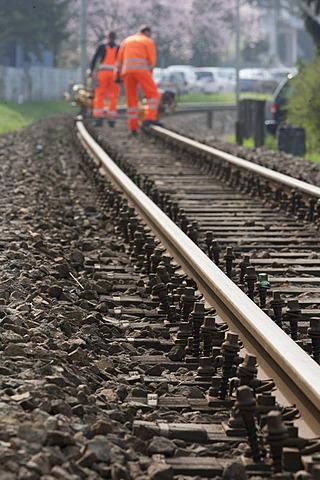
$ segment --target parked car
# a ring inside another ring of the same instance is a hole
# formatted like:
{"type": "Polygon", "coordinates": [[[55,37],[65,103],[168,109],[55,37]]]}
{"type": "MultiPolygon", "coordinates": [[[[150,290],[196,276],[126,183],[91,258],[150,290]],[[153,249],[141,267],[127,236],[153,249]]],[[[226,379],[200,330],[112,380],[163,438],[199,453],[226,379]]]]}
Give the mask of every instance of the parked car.
{"type": "Polygon", "coordinates": [[[212,94],[219,93],[219,86],[214,72],[207,69],[197,68],[195,71],[197,77],[196,86],[196,91],[198,91],[202,93],[210,93],[212,94]]]}
{"type": "Polygon", "coordinates": [[[197,89],[203,93],[227,93],[235,91],[236,84],[235,71],[234,69],[215,67],[200,67],[194,69],[197,77],[197,89]]]}
{"type": "Polygon", "coordinates": [[[247,91],[262,93],[272,93],[276,89],[278,82],[273,78],[271,74],[267,69],[257,68],[246,68],[239,71],[239,83],[240,91],[249,92],[247,91]]]}
{"type": "Polygon", "coordinates": [[[161,68],[155,67],[152,72],[152,76],[156,84],[160,84],[158,83],[161,82],[164,72],[165,69],[161,68]]]}
{"type": "Polygon", "coordinates": [[[167,81],[168,77],[165,76],[166,69],[162,68],[155,67],[152,72],[152,76],[156,84],[157,84],[160,95],[159,112],[172,113],[175,109],[179,99],[179,87],[177,83],[167,81]]]}
{"type": "Polygon", "coordinates": [[[180,93],[188,93],[195,90],[196,82],[197,78],[196,76],[194,67],[190,66],[180,65],[173,65],[164,69],[164,74],[161,81],[164,82],[173,83],[177,84],[180,93]]]}
{"type": "Polygon", "coordinates": [[[279,125],[285,123],[287,119],[287,112],[286,107],[290,94],[292,91],[292,80],[295,75],[289,74],[278,86],[274,93],[272,102],[270,105],[271,119],[265,121],[266,128],[268,133],[275,135],[277,129],[279,125]]]}
{"type": "Polygon", "coordinates": [[[275,80],[279,83],[280,83],[287,78],[288,75],[293,75],[297,74],[297,68],[277,67],[279,68],[271,68],[269,69],[270,73],[275,80]]]}

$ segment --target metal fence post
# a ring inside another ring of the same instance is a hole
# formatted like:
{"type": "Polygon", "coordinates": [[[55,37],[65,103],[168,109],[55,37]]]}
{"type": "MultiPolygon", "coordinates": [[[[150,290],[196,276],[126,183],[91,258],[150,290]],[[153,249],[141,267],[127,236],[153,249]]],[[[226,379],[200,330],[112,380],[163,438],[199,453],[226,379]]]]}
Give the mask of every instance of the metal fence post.
{"type": "Polygon", "coordinates": [[[212,129],[213,123],[213,112],[212,110],[208,110],[207,115],[207,127],[208,129],[212,129]]]}

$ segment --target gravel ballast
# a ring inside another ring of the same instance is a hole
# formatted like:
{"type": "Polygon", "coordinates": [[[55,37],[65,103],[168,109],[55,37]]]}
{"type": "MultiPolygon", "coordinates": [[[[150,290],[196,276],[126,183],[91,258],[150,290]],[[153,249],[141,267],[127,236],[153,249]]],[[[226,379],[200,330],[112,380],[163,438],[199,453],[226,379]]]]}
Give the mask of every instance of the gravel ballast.
{"type": "MultiPolygon", "coordinates": [[[[102,279],[89,274],[86,265],[102,264],[116,268],[130,263],[123,242],[119,237],[114,218],[100,211],[94,185],[90,184],[73,143],[73,117],[61,116],[33,124],[18,132],[10,133],[0,137],[1,217],[0,257],[1,261],[0,296],[0,480],[93,480],[107,478],[128,480],[173,479],[172,471],[162,463],[151,462],[151,455],[198,455],[200,447],[162,438],[141,438],[132,434],[132,421],[141,419],[153,421],[156,416],[153,408],[134,406],[126,401],[127,397],[156,392],[160,395],[170,393],[172,387],[166,383],[146,386],[143,382],[133,385],[118,376],[128,375],[133,369],[139,373],[139,366],[130,364],[130,355],[143,355],[147,349],[127,343],[117,344],[111,338],[123,337],[125,333],[100,297],[101,293],[110,294],[110,284],[102,279]]],[[[281,153],[274,159],[263,149],[253,151],[222,142],[209,132],[201,130],[201,118],[188,116],[186,121],[179,117],[179,128],[174,117],[164,119],[166,125],[174,124],[177,131],[198,133],[209,143],[250,160],[258,153],[258,163],[268,166],[275,162],[282,173],[296,172],[295,176],[318,185],[319,166],[281,153]]],[[[185,412],[181,414],[164,407],[156,414],[166,421],[208,423],[212,419],[198,412],[185,412]]],[[[227,447],[217,444],[202,446],[201,455],[219,455],[230,459],[243,451],[244,445],[237,444],[227,447]]],[[[139,293],[139,287],[134,287],[130,293],[139,293]]],[[[217,419],[218,423],[225,419],[222,413],[217,419]]],[[[247,478],[243,471],[240,478],[247,478]]],[[[177,480],[188,477],[176,476],[177,480]]]]}
{"type": "Polygon", "coordinates": [[[264,147],[256,148],[247,148],[226,141],[229,135],[235,133],[235,119],[233,114],[220,112],[216,112],[214,118],[213,129],[208,129],[206,123],[206,113],[171,116],[163,117],[164,126],[203,142],[216,148],[274,170],[314,185],[320,186],[320,164],[282,152],[272,151],[264,147]]]}

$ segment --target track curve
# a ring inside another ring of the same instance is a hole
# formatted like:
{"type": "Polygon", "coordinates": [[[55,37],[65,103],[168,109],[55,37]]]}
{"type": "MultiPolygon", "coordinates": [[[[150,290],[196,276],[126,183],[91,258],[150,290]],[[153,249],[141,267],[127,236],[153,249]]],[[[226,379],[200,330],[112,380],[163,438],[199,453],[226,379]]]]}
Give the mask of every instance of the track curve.
{"type": "MultiPolygon", "coordinates": [[[[309,434],[318,436],[320,432],[319,414],[320,410],[320,388],[319,365],[289,337],[223,273],[191,239],[184,233],[119,169],[105,152],[90,136],[80,119],[77,123],[78,133],[83,144],[94,157],[100,166],[124,193],[128,200],[137,210],[149,227],[173,256],[177,262],[196,282],[200,291],[205,295],[206,301],[217,309],[221,318],[228,323],[233,330],[239,333],[248,351],[257,355],[259,363],[265,372],[274,379],[284,398],[298,406],[309,434]]],[[[234,163],[238,169],[248,167],[251,172],[262,174],[269,181],[276,177],[276,181],[281,182],[291,190],[301,188],[303,194],[319,197],[320,189],[272,172],[244,161],[219,152],[206,146],[200,146],[205,154],[219,155],[221,159],[234,163]]],[[[181,142],[182,138],[159,127],[153,127],[157,134],[174,136],[175,141],[181,142]]],[[[199,146],[196,141],[185,140],[193,149],[199,146]]]]}

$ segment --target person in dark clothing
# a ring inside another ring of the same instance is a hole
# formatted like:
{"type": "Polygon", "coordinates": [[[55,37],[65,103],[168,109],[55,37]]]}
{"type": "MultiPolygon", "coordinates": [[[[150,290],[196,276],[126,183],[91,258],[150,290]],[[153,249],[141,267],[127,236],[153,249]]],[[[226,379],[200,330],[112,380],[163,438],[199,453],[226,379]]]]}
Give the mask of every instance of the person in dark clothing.
{"type": "Polygon", "coordinates": [[[90,68],[89,77],[91,80],[94,76],[94,72],[97,68],[97,85],[94,91],[93,114],[96,126],[101,126],[104,118],[108,118],[108,124],[112,127],[114,127],[117,119],[117,109],[118,99],[120,92],[120,86],[114,80],[114,68],[118,53],[119,47],[115,42],[116,38],[116,34],[114,32],[110,32],[106,40],[99,44],[93,57],[90,68]],[[105,109],[105,97],[108,97],[108,107],[107,112],[105,109]]]}

